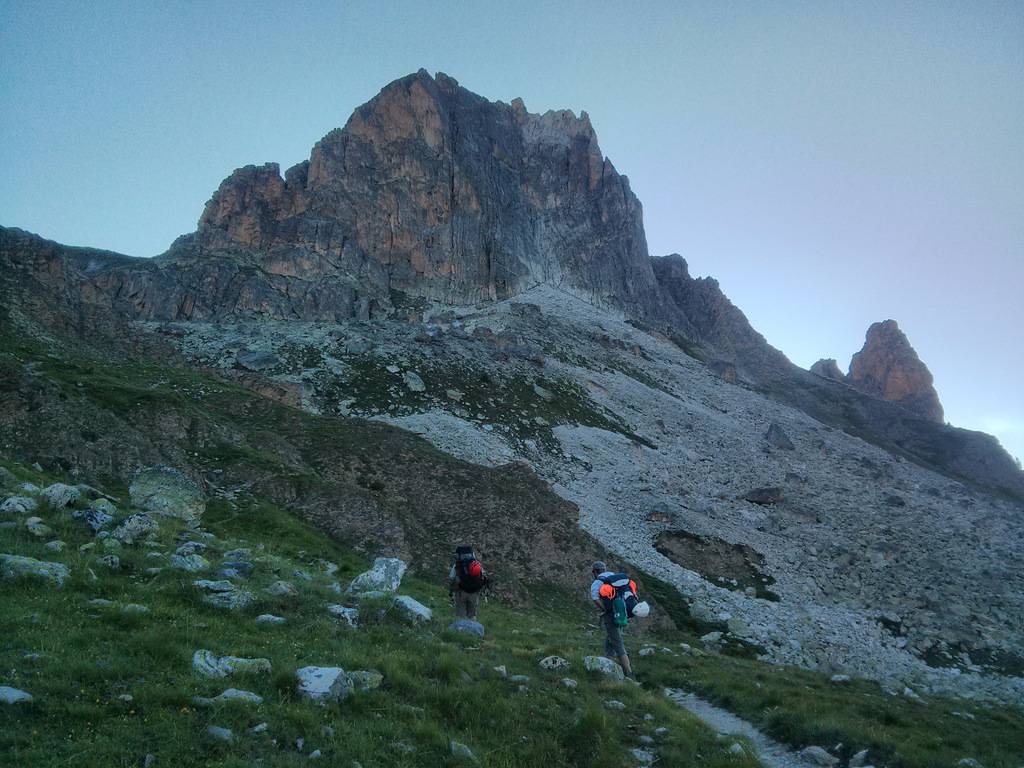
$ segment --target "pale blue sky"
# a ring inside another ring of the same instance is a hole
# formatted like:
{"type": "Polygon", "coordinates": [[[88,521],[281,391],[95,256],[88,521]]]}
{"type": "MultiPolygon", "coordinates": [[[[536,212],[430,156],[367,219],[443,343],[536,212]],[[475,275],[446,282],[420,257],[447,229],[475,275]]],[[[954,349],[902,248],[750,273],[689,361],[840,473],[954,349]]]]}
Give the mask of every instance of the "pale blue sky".
{"type": "Polygon", "coordinates": [[[22,2],[0,1],[0,224],[18,226],[60,241],[150,257],[164,250],[177,235],[192,230],[207,198],[233,167],[272,160],[286,167],[307,157],[313,143],[391,80],[421,68],[445,71],[484,97],[506,101],[521,95],[532,112],[561,107],[589,111],[605,152],[629,178],[642,201],[651,253],[681,252],[697,275],[712,275],[769,341],[805,367],[821,356],[836,356],[844,370],[871,321],[896,318],[932,371],[950,422],[995,433],[1015,455],[1024,457],[1024,300],[1024,4],[1017,2],[600,3],[22,2]]]}

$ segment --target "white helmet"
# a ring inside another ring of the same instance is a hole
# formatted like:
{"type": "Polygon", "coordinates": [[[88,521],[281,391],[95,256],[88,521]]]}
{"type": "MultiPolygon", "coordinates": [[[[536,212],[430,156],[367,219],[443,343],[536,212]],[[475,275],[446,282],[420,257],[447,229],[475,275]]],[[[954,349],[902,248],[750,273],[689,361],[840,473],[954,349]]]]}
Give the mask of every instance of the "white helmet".
{"type": "Polygon", "coordinates": [[[634,617],[643,618],[648,617],[650,610],[650,605],[645,601],[641,601],[634,607],[632,612],[634,617]]]}

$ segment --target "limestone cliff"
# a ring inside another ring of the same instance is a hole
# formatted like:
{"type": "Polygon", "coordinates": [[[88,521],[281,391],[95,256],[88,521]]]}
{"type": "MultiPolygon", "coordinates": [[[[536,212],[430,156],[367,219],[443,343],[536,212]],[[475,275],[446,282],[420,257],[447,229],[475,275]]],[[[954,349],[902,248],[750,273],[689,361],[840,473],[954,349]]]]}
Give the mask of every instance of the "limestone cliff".
{"type": "Polygon", "coordinates": [[[931,421],[943,423],[943,410],[934,387],[931,373],[921,360],[895,321],[890,319],[883,322],[874,323],[868,330],[863,348],[853,356],[846,382],[860,391],[897,404],[931,421]]]}

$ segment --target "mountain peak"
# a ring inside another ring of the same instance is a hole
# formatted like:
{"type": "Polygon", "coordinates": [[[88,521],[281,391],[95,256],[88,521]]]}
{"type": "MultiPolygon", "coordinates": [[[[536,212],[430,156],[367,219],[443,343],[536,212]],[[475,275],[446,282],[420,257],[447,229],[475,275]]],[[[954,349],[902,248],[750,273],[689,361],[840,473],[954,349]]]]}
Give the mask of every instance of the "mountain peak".
{"type": "Polygon", "coordinates": [[[927,367],[921,360],[895,320],[889,319],[871,325],[867,332],[864,346],[851,360],[847,382],[859,390],[900,405],[929,420],[943,423],[943,410],[933,384],[933,378],[927,367]]]}

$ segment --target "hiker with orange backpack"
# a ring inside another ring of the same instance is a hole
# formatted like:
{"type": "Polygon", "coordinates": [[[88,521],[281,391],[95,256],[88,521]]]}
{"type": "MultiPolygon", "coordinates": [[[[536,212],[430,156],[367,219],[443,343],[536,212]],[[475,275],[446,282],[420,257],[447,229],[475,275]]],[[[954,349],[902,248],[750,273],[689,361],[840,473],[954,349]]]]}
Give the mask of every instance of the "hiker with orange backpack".
{"type": "Polygon", "coordinates": [[[627,625],[630,617],[643,617],[649,615],[648,603],[639,601],[636,582],[625,573],[615,573],[609,570],[603,561],[595,561],[592,566],[593,579],[590,591],[590,598],[601,612],[601,621],[605,629],[604,655],[620,664],[626,677],[635,680],[624,644],[621,630],[627,625]]]}
{"type": "Polygon", "coordinates": [[[487,575],[471,546],[461,545],[456,548],[454,561],[449,572],[449,595],[453,602],[457,618],[466,618],[475,620],[477,616],[480,592],[488,583],[487,575]]]}

